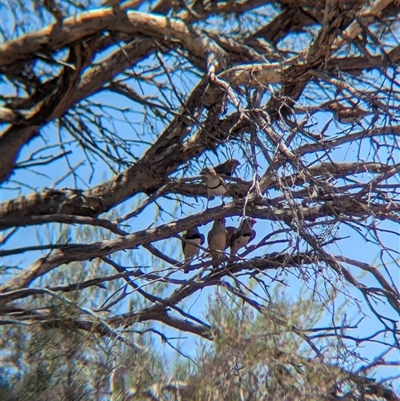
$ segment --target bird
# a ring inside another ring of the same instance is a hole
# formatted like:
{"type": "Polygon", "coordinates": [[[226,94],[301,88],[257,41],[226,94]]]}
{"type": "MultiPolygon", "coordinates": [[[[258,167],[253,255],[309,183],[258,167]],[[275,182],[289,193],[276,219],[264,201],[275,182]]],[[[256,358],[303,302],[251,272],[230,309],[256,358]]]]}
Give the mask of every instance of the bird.
{"type": "Polygon", "coordinates": [[[256,220],[252,218],[245,218],[240,224],[236,232],[231,236],[230,243],[230,255],[232,259],[240,248],[246,247],[248,243],[252,241],[256,237],[256,232],[252,228],[256,222],[256,220]]]}
{"type": "Polygon", "coordinates": [[[228,233],[225,227],[225,219],[221,218],[214,221],[213,225],[207,236],[208,242],[208,246],[211,252],[212,260],[212,264],[214,268],[217,268],[219,263],[223,256],[220,252],[224,251],[226,246],[226,241],[228,233]],[[214,252],[218,250],[219,252],[214,252]]]}
{"type": "Polygon", "coordinates": [[[229,227],[225,227],[227,232],[226,241],[225,249],[228,249],[226,248],[230,247],[230,242],[232,235],[236,232],[237,228],[232,226],[227,226],[229,227]]]}
{"type": "Polygon", "coordinates": [[[207,189],[207,209],[209,201],[214,195],[223,197],[227,191],[227,186],[223,179],[218,175],[212,167],[207,167],[202,170],[200,174],[205,180],[206,185],[207,189]]]}
{"type": "MultiPolygon", "coordinates": [[[[185,261],[188,262],[196,255],[197,255],[199,251],[199,247],[194,244],[203,245],[204,241],[204,235],[199,233],[198,227],[193,227],[186,232],[183,236],[183,238],[188,241],[182,241],[182,251],[184,255],[185,261]]],[[[188,274],[188,271],[185,267],[184,272],[188,274]]]]}
{"type": "Polygon", "coordinates": [[[351,107],[347,107],[337,102],[333,102],[328,106],[333,113],[335,120],[343,124],[351,124],[360,123],[361,119],[370,113],[367,111],[360,108],[356,106],[351,107]]]}
{"type": "Polygon", "coordinates": [[[231,177],[235,170],[240,164],[239,160],[234,159],[230,159],[220,164],[215,167],[214,168],[215,172],[220,175],[224,175],[230,177],[231,177]]]}
{"type": "Polygon", "coordinates": [[[17,110],[13,110],[9,108],[1,106],[0,107],[0,123],[12,123],[12,124],[16,123],[20,123],[24,121],[24,117],[23,113],[17,110]]]}

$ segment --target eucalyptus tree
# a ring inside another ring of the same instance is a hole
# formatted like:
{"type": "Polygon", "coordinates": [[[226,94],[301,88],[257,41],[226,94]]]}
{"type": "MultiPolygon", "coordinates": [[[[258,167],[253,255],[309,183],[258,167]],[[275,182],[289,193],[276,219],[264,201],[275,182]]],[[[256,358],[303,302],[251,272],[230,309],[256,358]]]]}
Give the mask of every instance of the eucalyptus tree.
{"type": "Polygon", "coordinates": [[[369,397],[394,401],[399,342],[399,185],[400,88],[399,3],[393,0],[331,0],[151,1],[137,0],[99,2],[42,0],[33,2],[10,0],[2,6],[3,19],[0,67],[2,72],[0,162],[3,202],[1,206],[3,277],[0,293],[2,321],[3,391],[12,399],[212,399],[363,400],[369,397]],[[256,220],[256,237],[237,253],[222,252],[213,267],[206,241],[186,262],[180,252],[184,231],[197,227],[205,238],[214,220],[221,219],[236,227],[245,216],[256,220]],[[240,161],[235,174],[223,177],[228,191],[222,201],[209,199],[201,170],[231,159],[240,161]],[[174,367],[166,362],[177,357],[174,367]]]}

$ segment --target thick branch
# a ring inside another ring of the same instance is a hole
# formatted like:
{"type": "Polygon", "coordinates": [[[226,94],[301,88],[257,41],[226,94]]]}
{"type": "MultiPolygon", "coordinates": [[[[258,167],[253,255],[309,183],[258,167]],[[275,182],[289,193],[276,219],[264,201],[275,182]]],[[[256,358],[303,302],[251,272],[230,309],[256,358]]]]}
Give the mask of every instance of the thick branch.
{"type": "MultiPolygon", "coordinates": [[[[169,238],[195,225],[200,226],[212,220],[219,218],[243,214],[243,202],[233,202],[226,205],[204,211],[186,218],[153,229],[140,231],[131,235],[84,245],[71,245],[44,258],[40,259],[0,287],[0,293],[25,287],[34,279],[43,275],[62,264],[67,264],[74,261],[81,261],[103,256],[125,249],[129,249],[156,241],[169,238]]],[[[374,205],[370,203],[366,206],[359,201],[346,198],[336,199],[334,203],[329,203],[316,206],[312,208],[299,207],[299,211],[293,211],[289,208],[281,209],[273,209],[269,207],[261,207],[248,204],[245,212],[249,216],[277,221],[284,221],[289,223],[298,218],[298,212],[302,215],[304,220],[314,221],[319,218],[325,218],[329,215],[337,216],[337,212],[360,216],[369,216],[371,212],[378,218],[388,218],[398,222],[400,217],[394,213],[400,213],[400,205],[393,204],[387,205],[374,205]]]]}

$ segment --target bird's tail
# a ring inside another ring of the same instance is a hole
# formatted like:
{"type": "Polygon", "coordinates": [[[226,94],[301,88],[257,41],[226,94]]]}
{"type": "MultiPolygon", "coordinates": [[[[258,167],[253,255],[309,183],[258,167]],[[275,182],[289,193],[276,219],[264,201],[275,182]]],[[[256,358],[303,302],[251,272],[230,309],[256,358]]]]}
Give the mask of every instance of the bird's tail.
{"type": "Polygon", "coordinates": [[[183,266],[182,265],[182,269],[185,274],[189,273],[190,269],[191,261],[192,258],[188,258],[190,259],[185,260],[185,262],[183,266]]]}
{"type": "Polygon", "coordinates": [[[233,246],[231,246],[230,250],[230,254],[229,258],[230,262],[233,262],[237,253],[238,249],[235,243],[233,246]]]}
{"type": "Polygon", "coordinates": [[[223,254],[220,252],[212,252],[212,265],[214,269],[217,269],[220,264],[222,263],[223,259],[223,254]]]}

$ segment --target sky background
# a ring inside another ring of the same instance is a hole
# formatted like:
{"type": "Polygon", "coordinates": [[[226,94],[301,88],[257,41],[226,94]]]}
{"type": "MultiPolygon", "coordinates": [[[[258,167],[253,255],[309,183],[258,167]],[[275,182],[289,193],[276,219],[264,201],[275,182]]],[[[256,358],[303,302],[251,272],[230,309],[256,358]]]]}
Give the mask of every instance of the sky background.
{"type": "MultiPolygon", "coordinates": [[[[77,181],[70,175],[61,180],[68,168],[64,157],[48,165],[35,167],[34,170],[18,169],[1,190],[2,202],[48,188],[77,188],[85,190],[112,178],[114,174],[99,157],[93,158],[91,167],[79,146],[65,132],[61,132],[52,124],[48,124],[42,131],[41,137],[36,138],[23,148],[18,160],[19,164],[28,159],[36,152],[40,157],[58,154],[62,151],[73,151],[68,157],[70,166],[79,166],[76,171],[79,177],[77,181]]],[[[90,102],[111,106],[97,110],[98,118],[106,122],[107,126],[124,138],[135,141],[131,146],[132,153],[140,158],[149,147],[139,141],[152,143],[155,137],[145,128],[149,122],[144,116],[144,110],[120,96],[105,91],[91,97],[90,102]],[[110,107],[130,109],[125,116],[110,107]],[[125,120],[128,115],[129,123],[125,120]]],[[[148,206],[138,217],[125,221],[123,229],[132,232],[163,224],[204,210],[206,201],[202,199],[186,198],[187,204],[177,206],[175,202],[167,199],[159,200],[159,205],[171,214],[161,213],[155,205],[148,206]]],[[[339,230],[339,237],[352,237],[330,246],[331,252],[378,266],[379,262],[378,248],[366,240],[363,234],[357,235],[354,230],[345,226],[339,230]]],[[[176,175],[192,176],[198,174],[204,166],[218,164],[231,156],[239,159],[242,163],[237,172],[240,178],[250,180],[253,172],[235,145],[229,144],[218,151],[218,157],[212,152],[207,152],[192,164],[192,170],[184,173],[180,171],[176,175]]],[[[57,237],[56,223],[46,226],[21,228],[8,240],[4,249],[14,249],[36,244],[49,243],[57,237]]],[[[137,264],[152,265],[155,269],[165,267],[164,263],[154,261],[146,250],[139,248],[132,251],[115,253],[111,258],[130,268],[137,264]]],[[[361,152],[352,144],[345,145],[331,155],[334,162],[341,162],[370,159],[370,149],[366,140],[361,152]]],[[[302,290],[304,283],[298,276],[298,272],[281,269],[280,273],[287,286],[280,289],[294,301],[302,290]]],[[[5,266],[16,266],[22,270],[47,252],[33,251],[2,259],[5,266]]],[[[204,289],[200,297],[191,299],[186,304],[193,303],[190,310],[198,316],[204,317],[208,297],[215,295],[217,288],[204,289]]],[[[190,92],[196,81],[196,72],[187,70],[184,75],[174,74],[177,89],[184,94],[190,92]]],[[[182,261],[180,240],[172,239],[155,244],[168,255],[182,261]]],[[[376,331],[376,317],[368,310],[367,314],[358,327],[357,333],[361,338],[376,331]]],[[[140,195],[116,207],[112,213],[119,217],[133,210],[146,198],[140,195]]],[[[151,86],[131,80],[126,82],[141,94],[154,94],[154,102],[162,100],[163,96],[151,86]]],[[[256,225],[257,235],[254,244],[278,227],[276,223],[259,220],[256,225]]],[[[313,116],[314,130],[318,133],[332,118],[332,114],[320,111],[313,116]]],[[[187,339],[182,342],[183,351],[192,357],[196,353],[194,345],[200,341],[196,336],[186,335],[187,339]]],[[[358,350],[364,357],[373,358],[379,354],[382,347],[375,343],[358,350]]],[[[341,126],[331,121],[325,135],[333,137],[350,126],[341,126]]],[[[358,320],[359,310],[350,302],[345,309],[349,322],[358,320]]],[[[279,251],[282,247],[278,244],[253,251],[251,257],[279,251]]],[[[398,368],[385,367],[376,372],[376,378],[398,375],[398,368]]],[[[382,235],[387,247],[399,250],[398,236],[382,235]]],[[[76,230],[71,228],[71,242],[79,242],[82,238],[79,226],[76,230]]],[[[260,153],[258,159],[261,169],[257,172],[261,176],[269,166],[260,153]]],[[[99,233],[97,239],[112,239],[115,235],[105,230],[95,230],[99,233]]],[[[399,232],[398,226],[392,222],[386,221],[379,224],[388,230],[399,232]]],[[[378,310],[396,320],[391,308],[384,305],[378,305],[378,310]]],[[[375,286],[376,282],[369,274],[360,279],[366,285],[375,286]]],[[[1,89],[3,94],[13,93],[9,84],[3,82],[1,89]]],[[[326,314],[321,320],[320,326],[331,324],[330,315],[326,314]]],[[[125,313],[129,303],[127,298],[116,312],[125,313]]],[[[227,225],[239,225],[238,218],[228,218],[227,225]]],[[[211,226],[211,222],[199,229],[206,236],[211,226]]],[[[148,59],[141,62],[141,67],[154,64],[154,59],[148,59]]],[[[159,120],[156,129],[161,133],[166,125],[159,120]]],[[[175,331],[164,326],[163,331],[169,335],[176,335],[175,331]]],[[[172,350],[160,343],[159,347],[172,356],[172,350]]],[[[351,289],[351,294],[364,303],[359,293],[351,289]]],[[[220,198],[210,202],[210,207],[220,205],[220,198]]],[[[280,194],[276,191],[271,191],[266,195],[272,198],[280,194]]],[[[399,285],[399,272],[393,268],[393,274],[399,285]]],[[[394,350],[389,359],[395,361],[399,356],[394,350]]],[[[339,305],[346,300],[340,295],[335,302],[339,305]]],[[[304,160],[311,162],[316,155],[310,154],[304,160]]],[[[395,389],[400,393],[400,381],[396,380],[395,389]]],[[[126,155],[126,162],[134,163],[134,158],[126,155]]],[[[326,95],[315,91],[316,100],[326,95]]],[[[60,270],[67,275],[69,267],[63,266],[60,270]]],[[[59,276],[60,281],[68,282],[68,277],[59,276]]],[[[386,257],[387,263],[394,267],[393,261],[386,257]]],[[[183,273],[177,272],[176,277],[184,277],[183,273]]],[[[359,274],[359,269],[351,268],[354,273],[359,274]]],[[[165,76],[160,76],[159,81],[166,81],[165,76]]],[[[169,58],[164,56],[168,63],[174,63],[169,58]]],[[[31,286],[38,285],[40,281],[36,280],[31,286]]],[[[132,72],[138,71],[139,67],[133,67],[132,72]]],[[[5,273],[3,281],[10,277],[5,273]]],[[[270,283],[272,291],[276,284],[270,283]]],[[[383,153],[381,161],[386,161],[383,153]]],[[[271,12],[268,6],[265,13],[271,12]]],[[[298,43],[302,46],[301,37],[298,43]]]]}

